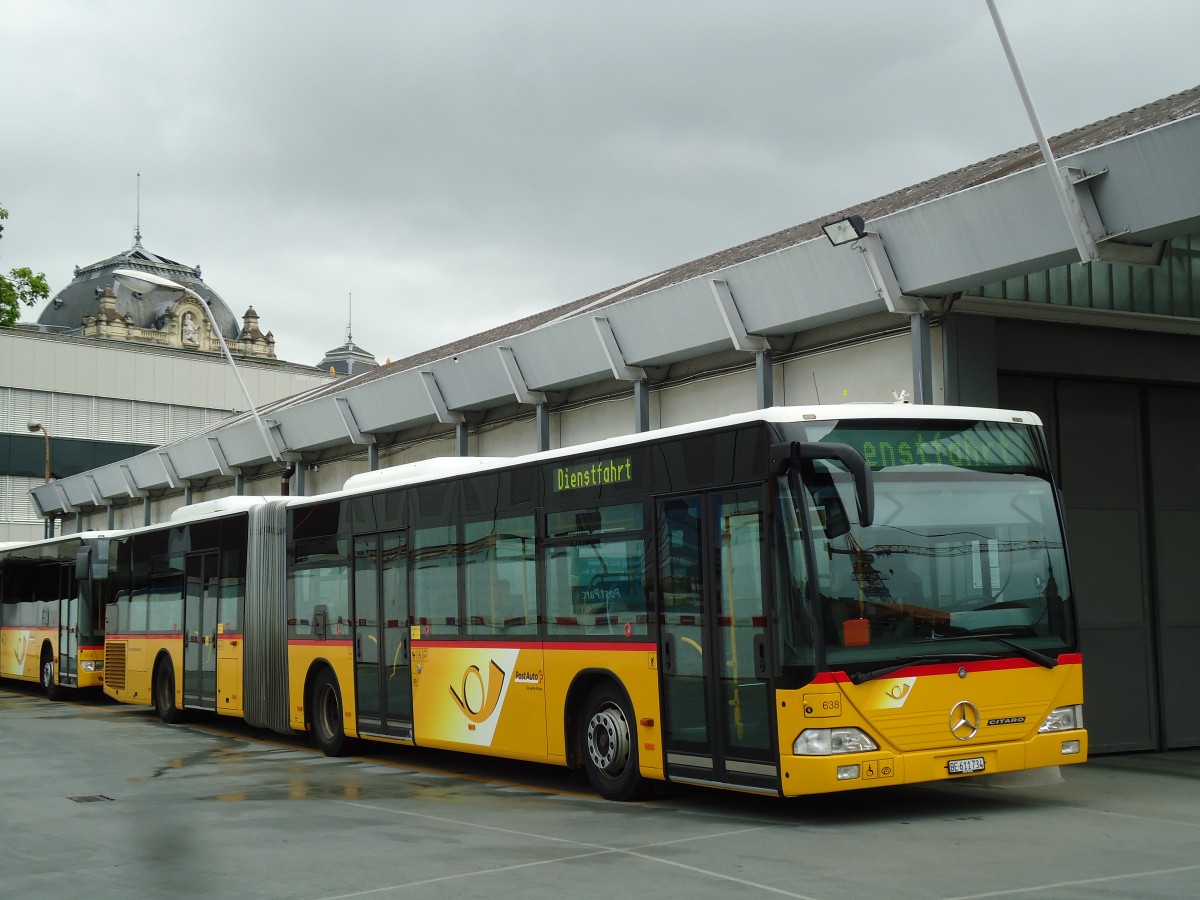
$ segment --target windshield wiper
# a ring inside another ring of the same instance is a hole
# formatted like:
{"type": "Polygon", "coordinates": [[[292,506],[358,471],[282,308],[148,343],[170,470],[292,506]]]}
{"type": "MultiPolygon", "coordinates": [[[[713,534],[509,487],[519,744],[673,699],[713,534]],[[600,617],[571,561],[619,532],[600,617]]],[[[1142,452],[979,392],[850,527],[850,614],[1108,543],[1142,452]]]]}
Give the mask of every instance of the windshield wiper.
{"type": "Polygon", "coordinates": [[[1024,658],[1048,669],[1054,669],[1058,664],[1056,659],[1031,648],[1019,644],[997,633],[989,633],[969,634],[939,636],[923,639],[918,643],[960,640],[992,640],[1002,644],[1014,650],[1024,658]]]}
{"type": "Polygon", "coordinates": [[[996,658],[988,654],[979,654],[963,653],[955,654],[914,657],[877,669],[853,673],[849,676],[852,683],[858,685],[877,678],[883,677],[914,665],[938,663],[967,661],[996,658]]]}

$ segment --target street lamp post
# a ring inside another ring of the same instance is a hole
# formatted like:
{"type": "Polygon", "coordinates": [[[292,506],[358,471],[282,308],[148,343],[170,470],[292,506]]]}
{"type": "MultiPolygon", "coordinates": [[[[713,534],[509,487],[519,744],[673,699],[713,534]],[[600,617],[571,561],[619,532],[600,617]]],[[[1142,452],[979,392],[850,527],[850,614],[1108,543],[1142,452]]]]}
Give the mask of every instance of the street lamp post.
{"type": "Polygon", "coordinates": [[[215,316],[207,300],[190,288],[169,279],[152,273],[125,269],[117,269],[112,272],[115,280],[129,289],[141,293],[146,293],[157,288],[162,288],[179,291],[196,300],[205,312],[216,337],[263,437],[267,450],[273,461],[280,462],[280,455],[272,439],[251,398],[248,390],[233,359],[215,316]]]}
{"type": "MultiPolygon", "coordinates": [[[[44,439],[44,483],[49,484],[51,480],[51,452],[50,433],[43,423],[31,420],[26,427],[32,433],[42,432],[44,439]]],[[[50,516],[45,519],[45,537],[53,537],[53,520],[50,516]]]]}
{"type": "Polygon", "coordinates": [[[42,432],[44,439],[44,477],[45,483],[49,483],[51,479],[51,456],[50,433],[42,423],[35,421],[30,421],[27,426],[28,430],[33,433],[42,432]]]}

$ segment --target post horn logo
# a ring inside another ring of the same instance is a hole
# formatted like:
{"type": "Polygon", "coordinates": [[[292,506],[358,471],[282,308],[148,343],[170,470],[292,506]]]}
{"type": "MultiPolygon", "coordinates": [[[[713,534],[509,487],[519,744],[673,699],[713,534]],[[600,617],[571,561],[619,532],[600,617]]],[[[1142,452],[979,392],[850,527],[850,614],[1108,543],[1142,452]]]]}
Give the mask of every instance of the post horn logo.
{"type": "Polygon", "coordinates": [[[894,684],[890,689],[884,691],[885,695],[890,699],[896,701],[903,701],[909,693],[911,686],[906,683],[894,684]]]}
{"type": "Polygon", "coordinates": [[[951,710],[949,720],[950,731],[955,738],[961,741],[967,741],[973,738],[978,732],[981,720],[979,710],[971,702],[963,700],[956,703],[951,710]]]}
{"type": "Polygon", "coordinates": [[[496,710],[506,675],[505,671],[498,666],[494,660],[490,660],[489,676],[485,682],[478,666],[472,665],[464,671],[461,688],[461,694],[452,687],[448,688],[459,708],[467,719],[474,724],[479,724],[487,720],[496,710]],[[472,702],[477,696],[479,700],[478,707],[472,702]],[[472,685],[472,681],[478,681],[478,686],[472,685]],[[469,690],[474,686],[475,691],[469,690]]]}

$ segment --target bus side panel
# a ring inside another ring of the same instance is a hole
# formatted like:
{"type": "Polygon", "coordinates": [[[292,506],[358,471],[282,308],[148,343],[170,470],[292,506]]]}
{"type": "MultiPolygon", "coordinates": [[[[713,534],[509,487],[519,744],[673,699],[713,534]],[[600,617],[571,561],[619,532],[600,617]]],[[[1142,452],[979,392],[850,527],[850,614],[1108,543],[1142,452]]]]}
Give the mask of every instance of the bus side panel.
{"type": "Polygon", "coordinates": [[[7,628],[2,631],[3,648],[0,652],[0,676],[35,682],[40,680],[40,663],[42,647],[48,641],[57,664],[57,628],[27,627],[29,628],[7,628]]]}
{"type": "Polygon", "coordinates": [[[224,624],[218,625],[216,673],[217,685],[217,710],[219,714],[240,717],[244,715],[243,696],[243,670],[244,636],[239,633],[224,633],[224,624]]]}
{"type": "MultiPolygon", "coordinates": [[[[655,645],[640,643],[589,644],[589,643],[546,644],[547,708],[554,713],[549,730],[549,756],[553,760],[564,764],[567,753],[564,718],[573,712],[578,717],[585,713],[581,710],[567,710],[568,692],[581,672],[601,670],[611,672],[623,686],[633,706],[631,728],[636,728],[640,770],[644,776],[660,779],[664,778],[661,726],[662,722],[658,684],[657,653],[655,645]],[[640,724],[647,719],[651,724],[640,724]]],[[[577,693],[573,702],[582,703],[587,697],[577,693]]]]}
{"type": "Polygon", "coordinates": [[[420,640],[412,643],[413,700],[415,744],[534,761],[547,761],[545,679],[541,644],[501,645],[420,640]]]}
{"type": "Polygon", "coordinates": [[[295,730],[301,732],[306,730],[305,690],[308,677],[315,666],[328,664],[332,668],[340,689],[343,708],[343,727],[347,736],[353,737],[357,736],[356,722],[357,716],[354,696],[353,643],[347,640],[289,640],[288,645],[288,669],[290,705],[289,714],[289,724],[295,730]]]}
{"type": "Polygon", "coordinates": [[[153,705],[154,662],[164,650],[171,658],[175,676],[176,706],[183,709],[182,641],[180,636],[148,635],[110,635],[106,640],[106,675],[104,689],[107,695],[121,702],[145,706],[153,705]]]}
{"type": "MultiPolygon", "coordinates": [[[[568,715],[583,716],[583,709],[568,710],[568,695],[580,673],[611,673],[631,697],[642,773],[650,777],[663,778],[656,654],[653,644],[552,643],[514,646],[436,641],[414,641],[412,650],[415,744],[562,765],[567,763],[565,719],[568,715]]],[[[577,692],[571,702],[582,703],[587,692],[577,692]]]]}

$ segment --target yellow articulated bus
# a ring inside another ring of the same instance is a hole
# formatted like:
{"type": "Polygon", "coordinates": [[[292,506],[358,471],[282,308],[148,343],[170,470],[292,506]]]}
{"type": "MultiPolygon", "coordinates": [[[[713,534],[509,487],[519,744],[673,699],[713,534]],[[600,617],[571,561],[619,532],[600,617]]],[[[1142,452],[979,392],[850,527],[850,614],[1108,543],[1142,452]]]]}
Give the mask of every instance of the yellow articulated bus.
{"type": "Polygon", "coordinates": [[[0,544],[0,677],[40,683],[50,699],[57,699],[75,688],[97,688],[103,684],[104,649],[103,632],[104,588],[107,570],[108,534],[86,533],[24,543],[0,544]]]}
{"type": "Polygon", "coordinates": [[[601,796],[621,800],[643,797],[660,780],[785,796],[923,782],[1084,762],[1081,661],[1062,519],[1040,423],[1031,413],[946,407],[867,404],[767,410],[511,459],[465,458],[431,460],[353,476],[339,493],[299,498],[231,498],[184,508],[168,524],[120,536],[109,553],[106,692],[122,701],[153,705],[168,723],[192,709],[216,710],[283,733],[308,731],[325,754],[339,755],[357,738],[536,761],[583,769],[601,796]]]}

